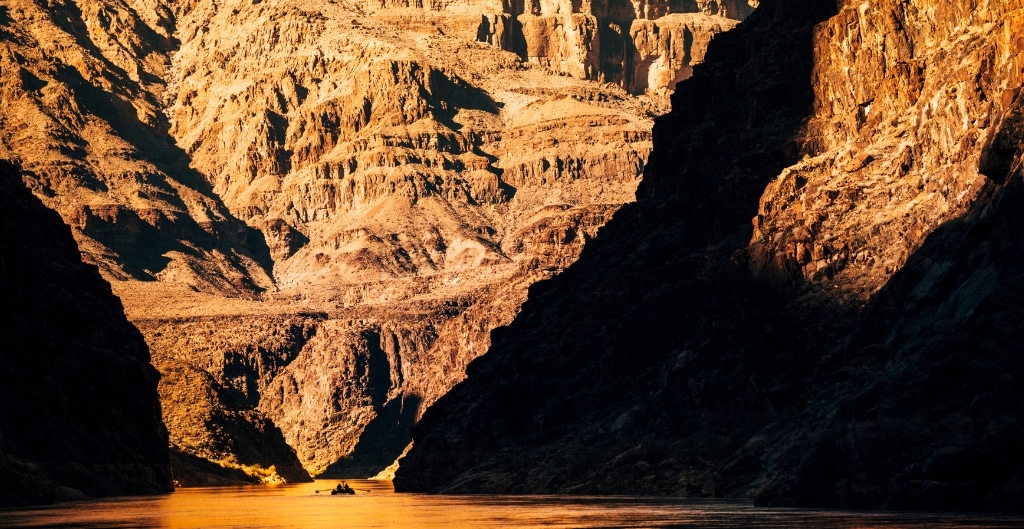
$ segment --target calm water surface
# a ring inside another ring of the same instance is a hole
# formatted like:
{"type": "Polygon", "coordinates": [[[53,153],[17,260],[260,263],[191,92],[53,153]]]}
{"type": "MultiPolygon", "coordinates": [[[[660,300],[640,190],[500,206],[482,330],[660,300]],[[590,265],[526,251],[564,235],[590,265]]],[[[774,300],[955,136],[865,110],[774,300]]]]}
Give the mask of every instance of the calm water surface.
{"type": "Polygon", "coordinates": [[[757,508],[748,503],[729,501],[699,501],[657,498],[620,497],[448,495],[395,494],[389,481],[347,480],[359,494],[334,496],[316,490],[332,488],[336,481],[320,481],[309,484],[181,489],[167,496],[120,498],[96,501],[67,503],[41,508],[0,511],[0,527],[151,528],[179,529],[192,528],[256,528],[351,529],[392,527],[429,528],[473,527],[488,528],[659,528],[663,527],[712,528],[737,527],[776,528],[991,528],[1024,527],[1024,516],[884,513],[856,513],[835,511],[757,508]]]}

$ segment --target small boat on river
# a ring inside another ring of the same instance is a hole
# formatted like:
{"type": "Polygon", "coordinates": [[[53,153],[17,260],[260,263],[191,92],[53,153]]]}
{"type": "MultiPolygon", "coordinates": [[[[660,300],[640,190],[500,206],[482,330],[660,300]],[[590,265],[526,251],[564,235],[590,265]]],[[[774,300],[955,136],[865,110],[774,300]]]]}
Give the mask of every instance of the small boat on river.
{"type": "Polygon", "coordinates": [[[330,489],[331,495],[346,494],[355,494],[355,490],[346,483],[338,484],[334,489],[330,489]]]}

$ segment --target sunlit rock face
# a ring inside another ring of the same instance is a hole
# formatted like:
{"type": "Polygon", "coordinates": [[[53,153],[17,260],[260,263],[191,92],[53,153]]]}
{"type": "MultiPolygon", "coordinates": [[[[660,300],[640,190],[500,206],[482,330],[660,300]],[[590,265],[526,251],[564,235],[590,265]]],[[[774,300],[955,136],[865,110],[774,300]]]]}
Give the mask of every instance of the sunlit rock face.
{"type": "Polygon", "coordinates": [[[708,42],[713,35],[731,28],[752,11],[750,6],[728,5],[715,2],[691,4],[680,2],[629,3],[615,2],[575,4],[564,2],[535,2],[528,5],[514,6],[511,14],[501,19],[505,26],[500,33],[503,46],[517,53],[528,61],[574,77],[600,80],[619,84],[634,94],[650,93],[666,97],[677,82],[690,76],[694,65],[700,63],[708,42]]]}
{"type": "Polygon", "coordinates": [[[162,423],[157,390],[158,373],[149,362],[149,351],[140,333],[125,318],[121,304],[94,267],[83,263],[69,227],[27,190],[18,167],[5,160],[0,161],[0,245],[4,249],[0,267],[3,289],[3,313],[0,323],[4,344],[0,352],[0,507],[93,497],[167,492],[171,490],[166,429],[162,423]]]}
{"type": "Polygon", "coordinates": [[[518,55],[522,60],[560,74],[618,84],[634,94],[651,94],[663,100],[671,92],[676,82],[689,76],[693,66],[701,61],[708,41],[716,34],[729,29],[752,12],[756,5],[742,0],[681,0],[646,2],[629,2],[614,0],[578,2],[554,1],[476,2],[463,0],[450,2],[359,2],[358,8],[385,18],[404,28],[432,29],[436,31],[494,45],[518,55]]]}
{"type": "Polygon", "coordinates": [[[1024,5],[1019,1],[833,2],[829,0],[766,0],[741,26],[713,40],[704,61],[672,95],[673,111],[654,124],[654,146],[635,202],[619,210],[577,261],[558,277],[534,285],[514,323],[493,333],[491,352],[468,367],[469,377],[430,409],[414,431],[414,445],[397,472],[396,487],[403,490],[526,492],[597,492],[752,497],[763,504],[918,509],[1019,509],[1022,487],[1020,326],[1022,274],[1018,225],[1024,192],[1021,123],[1024,46],[1020,31],[1024,5]]]}
{"type": "Polygon", "coordinates": [[[0,155],[21,161],[33,192],[70,225],[86,261],[98,266],[151,346],[178,481],[183,484],[297,481],[322,472],[371,474],[391,464],[409,443],[408,429],[428,405],[463,378],[465,365],[489,348],[491,329],[510,323],[531,284],[566,268],[621,204],[631,201],[650,149],[652,117],[666,110],[673,82],[688,75],[714,34],[730,28],[751,10],[746,3],[714,2],[505,5],[496,1],[331,3],[132,0],[128,2],[7,2],[0,13],[0,155]]]}

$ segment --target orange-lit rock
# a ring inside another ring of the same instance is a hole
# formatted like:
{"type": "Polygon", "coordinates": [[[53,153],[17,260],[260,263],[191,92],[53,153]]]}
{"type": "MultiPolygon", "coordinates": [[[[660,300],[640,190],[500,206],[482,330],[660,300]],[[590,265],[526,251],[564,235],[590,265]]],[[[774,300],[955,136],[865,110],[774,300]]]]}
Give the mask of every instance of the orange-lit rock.
{"type": "Polygon", "coordinates": [[[491,328],[510,322],[531,283],[565,269],[621,204],[631,201],[650,148],[651,119],[666,106],[664,86],[701,56],[710,36],[730,26],[711,15],[742,17],[749,11],[728,3],[701,3],[680,31],[694,33],[692,44],[667,29],[661,39],[647,34],[642,58],[635,58],[629,24],[637,18],[679,19],[671,1],[642,6],[617,1],[583,5],[545,1],[520,11],[493,1],[325,3],[314,7],[300,2],[100,2],[82,5],[9,1],[0,19],[1,157],[21,160],[34,193],[69,222],[86,260],[99,266],[152,347],[154,362],[164,375],[160,390],[182,483],[301,480],[307,471],[370,471],[390,464],[408,442],[407,424],[464,376],[465,364],[488,349],[491,328]],[[646,87],[628,85],[629,67],[667,54],[646,87]],[[366,430],[383,448],[370,455],[357,445],[366,430]],[[235,470],[219,477],[193,455],[235,470]],[[393,418],[397,431],[378,429],[393,418]]]}

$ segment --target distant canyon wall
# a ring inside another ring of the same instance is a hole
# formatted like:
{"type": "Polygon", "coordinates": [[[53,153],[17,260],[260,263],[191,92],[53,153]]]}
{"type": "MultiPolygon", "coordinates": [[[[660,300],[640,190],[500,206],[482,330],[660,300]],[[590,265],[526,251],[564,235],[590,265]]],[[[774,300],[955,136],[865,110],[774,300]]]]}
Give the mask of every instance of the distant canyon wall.
{"type": "MultiPolygon", "coordinates": [[[[571,263],[597,228],[576,235],[578,225],[599,226],[617,209],[610,206],[583,214],[591,218],[579,219],[580,211],[570,212],[565,219],[544,219],[533,231],[520,235],[516,243],[525,245],[535,257],[501,282],[475,282],[456,296],[372,306],[357,304],[349,310],[272,314],[134,319],[156,353],[154,362],[163,375],[161,394],[172,448],[181,453],[195,455],[233,469],[246,470],[263,482],[302,481],[306,474],[330,476],[373,476],[391,464],[409,443],[409,431],[426,408],[464,378],[466,365],[489,348],[491,329],[510,323],[516,307],[525,300],[527,285],[571,263]]],[[[413,277],[378,286],[395,294],[429,287],[413,277]]],[[[226,479],[195,471],[180,480],[187,485],[231,483],[226,479]]]]}
{"type": "Polygon", "coordinates": [[[529,63],[541,65],[555,72],[580,78],[618,84],[633,94],[651,93],[666,98],[677,82],[690,76],[693,66],[701,62],[709,40],[716,34],[732,28],[752,12],[758,3],[739,0],[628,2],[611,1],[585,2],[563,1],[503,2],[384,2],[363,5],[369,11],[379,10],[403,24],[426,26],[488,43],[515,53],[529,63]],[[423,10],[440,12],[445,15],[423,15],[423,10]]]}
{"type": "MultiPolygon", "coordinates": [[[[489,348],[491,329],[511,322],[531,283],[565,270],[621,204],[631,201],[651,147],[651,119],[666,108],[666,95],[595,81],[605,74],[559,75],[562,62],[530,60],[488,35],[514,13],[527,17],[527,7],[465,2],[394,6],[328,3],[312,8],[300,2],[100,2],[84,4],[11,1],[0,15],[0,155],[22,162],[32,192],[69,224],[86,261],[99,267],[152,347],[177,478],[182,484],[297,481],[319,472],[374,471],[391,462],[409,441],[406,425],[464,376],[464,366],[489,348]],[[365,455],[367,443],[390,436],[385,453],[365,455]],[[397,419],[399,433],[377,427],[397,419]]],[[[688,33],[712,19],[662,6],[656,23],[642,23],[644,61],[662,66],[646,86],[677,78],[711,35],[688,33]]],[[[550,14],[635,20],[634,7],[623,5],[529,8],[529,17],[550,14]]],[[[545,46],[565,47],[556,35],[545,46]]]]}
{"type": "MultiPolygon", "coordinates": [[[[488,348],[490,328],[509,322],[530,283],[565,268],[619,204],[630,200],[649,147],[646,110],[620,89],[553,76],[496,47],[433,31],[422,33],[391,21],[390,12],[354,19],[350,11],[316,13],[300,8],[255,4],[228,10],[194,10],[179,19],[179,34],[189,37],[173,59],[175,97],[168,111],[171,132],[226,206],[263,234],[273,261],[274,290],[262,298],[286,311],[320,313],[309,323],[311,336],[288,355],[264,346],[254,326],[260,317],[220,318],[209,323],[209,334],[188,342],[163,339],[191,320],[138,321],[162,357],[209,374],[209,397],[200,404],[202,414],[271,421],[310,473],[375,473],[391,463],[408,443],[408,428],[425,408],[464,376],[464,365],[488,348]],[[240,379],[232,378],[230,365],[263,349],[276,360],[240,379]],[[253,21],[251,31],[239,33],[232,29],[240,18],[253,21]],[[236,400],[238,388],[244,389],[248,400],[236,400]]],[[[235,467],[247,465],[227,435],[214,435],[188,414],[174,414],[170,435],[183,449],[235,467]]],[[[168,379],[165,400],[188,404],[187,379],[168,379]]]]}

